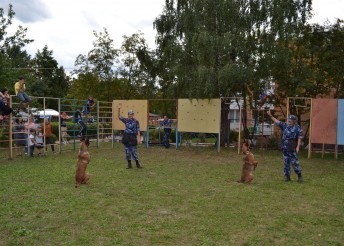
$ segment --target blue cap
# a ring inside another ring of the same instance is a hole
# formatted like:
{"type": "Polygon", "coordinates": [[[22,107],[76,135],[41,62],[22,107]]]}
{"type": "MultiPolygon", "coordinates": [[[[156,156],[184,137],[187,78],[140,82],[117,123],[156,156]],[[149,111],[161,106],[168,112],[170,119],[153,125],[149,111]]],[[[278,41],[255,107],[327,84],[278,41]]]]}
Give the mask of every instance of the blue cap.
{"type": "Polygon", "coordinates": [[[133,115],[134,113],[134,111],[133,110],[129,110],[128,113],[128,115],[133,115]]]}
{"type": "Polygon", "coordinates": [[[296,119],[298,118],[294,115],[289,115],[288,119],[294,121],[298,120],[296,119]]]}

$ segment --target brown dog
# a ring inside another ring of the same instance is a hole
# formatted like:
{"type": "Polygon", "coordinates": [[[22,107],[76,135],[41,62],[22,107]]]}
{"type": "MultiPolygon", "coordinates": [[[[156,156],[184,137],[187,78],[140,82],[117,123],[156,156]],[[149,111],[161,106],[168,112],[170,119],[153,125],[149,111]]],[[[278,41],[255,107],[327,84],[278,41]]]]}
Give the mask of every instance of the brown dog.
{"type": "Polygon", "coordinates": [[[257,166],[258,162],[256,160],[255,162],[254,156],[250,151],[250,146],[248,142],[244,143],[242,147],[243,161],[243,165],[241,179],[237,182],[247,183],[249,183],[254,179],[253,172],[257,166]]]}
{"type": "Polygon", "coordinates": [[[86,140],[84,137],[81,140],[80,145],[77,162],[76,169],[76,177],[75,175],[76,182],[75,186],[76,188],[80,186],[80,184],[86,184],[89,180],[89,175],[86,171],[87,165],[89,164],[90,160],[90,154],[88,151],[89,141],[88,137],[86,140]]]}

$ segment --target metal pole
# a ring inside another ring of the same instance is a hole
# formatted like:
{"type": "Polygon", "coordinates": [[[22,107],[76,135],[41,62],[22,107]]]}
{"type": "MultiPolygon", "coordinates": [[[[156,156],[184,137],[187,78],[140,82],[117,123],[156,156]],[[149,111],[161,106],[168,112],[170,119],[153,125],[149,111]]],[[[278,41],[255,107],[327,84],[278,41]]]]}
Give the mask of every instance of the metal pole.
{"type": "Polygon", "coordinates": [[[99,148],[99,122],[98,124],[99,120],[99,101],[97,101],[96,109],[96,113],[97,117],[95,122],[97,122],[97,128],[96,126],[97,132],[97,148],[99,148]]]}
{"type": "MultiPolygon", "coordinates": [[[[13,153],[12,143],[13,145],[12,141],[13,143],[12,134],[12,114],[11,112],[9,119],[9,125],[8,123],[9,127],[9,160],[12,160],[13,155],[12,151],[13,153]]],[[[12,102],[11,104],[11,96],[10,98],[9,104],[11,107],[12,102]]]]}
{"type": "Polygon", "coordinates": [[[312,113],[313,107],[313,99],[311,99],[311,103],[310,118],[310,127],[309,136],[308,151],[308,159],[311,159],[312,147],[312,143],[311,139],[312,133],[312,119],[313,111],[312,113]]]}
{"type": "Polygon", "coordinates": [[[238,142],[238,155],[240,154],[241,146],[241,139],[242,123],[242,108],[240,105],[240,109],[239,114],[240,114],[239,123],[239,127],[238,142]]]}
{"type": "Polygon", "coordinates": [[[59,97],[58,102],[59,118],[58,125],[59,127],[58,126],[59,132],[59,153],[61,153],[61,100],[59,97]]]}

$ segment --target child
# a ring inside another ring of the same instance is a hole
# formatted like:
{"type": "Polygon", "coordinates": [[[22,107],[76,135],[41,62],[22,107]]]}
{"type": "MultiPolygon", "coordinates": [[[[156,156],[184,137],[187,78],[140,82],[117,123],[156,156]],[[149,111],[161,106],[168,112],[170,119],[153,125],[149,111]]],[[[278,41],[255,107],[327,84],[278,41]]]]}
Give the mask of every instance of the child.
{"type": "Polygon", "coordinates": [[[0,92],[0,120],[4,119],[7,116],[13,112],[13,109],[8,106],[9,105],[10,97],[8,93],[8,89],[7,88],[3,88],[0,92]]]}
{"type": "Polygon", "coordinates": [[[37,129],[36,135],[35,138],[36,142],[35,146],[38,150],[38,154],[36,155],[41,156],[41,150],[44,146],[43,137],[42,126],[38,126],[37,129]]]}
{"type": "Polygon", "coordinates": [[[87,127],[85,123],[83,121],[82,115],[80,111],[78,110],[77,109],[74,113],[74,122],[78,124],[80,126],[80,130],[79,131],[78,136],[82,136],[81,137],[85,136],[87,131],[87,127]]]}
{"type": "Polygon", "coordinates": [[[35,146],[37,143],[34,135],[35,131],[35,130],[31,128],[30,131],[28,141],[29,153],[29,157],[33,157],[34,153],[34,150],[35,146]]]}

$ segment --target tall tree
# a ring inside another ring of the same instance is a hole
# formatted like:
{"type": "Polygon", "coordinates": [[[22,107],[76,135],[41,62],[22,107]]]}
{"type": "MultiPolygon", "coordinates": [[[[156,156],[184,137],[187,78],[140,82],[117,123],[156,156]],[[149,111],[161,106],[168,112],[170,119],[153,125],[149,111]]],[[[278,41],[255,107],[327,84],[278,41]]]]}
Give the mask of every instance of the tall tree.
{"type": "Polygon", "coordinates": [[[155,83],[154,78],[149,70],[151,67],[148,59],[152,56],[149,51],[145,40],[141,32],[130,35],[132,36],[123,36],[124,39],[120,51],[121,65],[119,71],[119,75],[124,78],[127,82],[126,91],[126,99],[142,97],[140,98],[152,98],[154,94],[155,88],[155,83]],[[145,60],[145,63],[141,62],[145,60]]]}
{"type": "Polygon", "coordinates": [[[12,4],[9,4],[8,11],[6,16],[3,8],[0,8],[0,81],[2,86],[7,86],[12,94],[14,93],[13,84],[15,80],[19,74],[24,74],[28,71],[23,68],[29,67],[30,57],[25,50],[23,50],[26,44],[33,42],[33,40],[26,37],[27,29],[20,26],[18,28],[13,35],[9,36],[8,33],[8,29],[12,24],[15,14],[12,4]]]}
{"type": "MultiPolygon", "coordinates": [[[[251,102],[258,100],[260,91],[270,79],[273,74],[269,65],[273,64],[278,51],[275,47],[277,43],[288,45],[289,40],[302,34],[302,29],[309,15],[311,0],[287,0],[239,0],[166,0],[164,11],[154,22],[157,33],[158,51],[165,68],[160,72],[167,71],[169,81],[162,83],[163,87],[173,87],[173,91],[180,97],[201,98],[224,97],[240,95],[244,98],[251,96],[251,102]]],[[[224,120],[226,115],[222,114],[224,120]]],[[[258,105],[255,102],[252,106],[258,105]]]]}
{"type": "MultiPolygon", "coordinates": [[[[316,64],[313,63],[316,72],[316,83],[321,83],[322,90],[318,94],[332,94],[336,98],[344,98],[344,68],[343,64],[344,50],[344,21],[339,19],[334,24],[328,23],[324,23],[324,25],[312,25],[311,44],[312,57],[316,59],[316,64]]],[[[318,96],[313,94],[311,97],[318,96]]]]}
{"type": "MultiPolygon", "coordinates": [[[[98,93],[104,93],[106,100],[109,101],[114,98],[114,92],[110,90],[114,86],[116,73],[115,65],[118,61],[119,51],[114,48],[113,40],[109,35],[106,28],[104,28],[104,31],[97,33],[95,30],[93,33],[96,39],[93,43],[94,48],[88,52],[87,56],[83,55],[79,55],[75,62],[76,69],[72,72],[77,75],[92,73],[92,75],[82,76],[77,79],[81,80],[84,78],[91,78],[94,74],[97,79],[94,83],[94,86],[99,83],[98,93]]],[[[98,98],[98,95],[91,95],[97,98],[98,98]]]]}
{"type": "Polygon", "coordinates": [[[329,23],[308,25],[303,29],[302,36],[290,40],[287,45],[279,43],[278,47],[278,52],[276,52],[276,61],[272,66],[273,74],[276,84],[278,85],[276,93],[276,104],[283,105],[286,97],[305,97],[314,98],[318,96],[330,96],[338,98],[344,95],[343,90],[344,72],[342,64],[342,58],[344,54],[344,28],[343,21],[338,19],[334,24],[329,23]]]}
{"type": "MultiPolygon", "coordinates": [[[[45,97],[62,98],[67,95],[68,87],[68,80],[63,68],[58,66],[58,62],[54,59],[53,55],[53,51],[48,49],[47,45],[41,50],[43,51],[38,50],[35,56],[32,61],[33,73],[32,71],[33,78],[34,78],[30,87],[30,91],[31,95],[41,97],[45,97]]],[[[53,107],[57,109],[57,101],[49,101],[47,107],[53,107]]]]}

